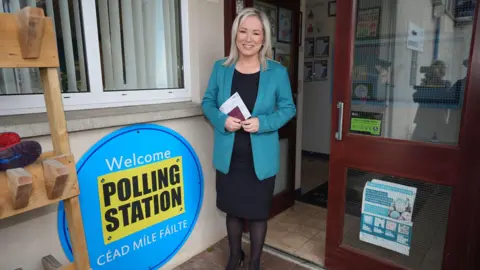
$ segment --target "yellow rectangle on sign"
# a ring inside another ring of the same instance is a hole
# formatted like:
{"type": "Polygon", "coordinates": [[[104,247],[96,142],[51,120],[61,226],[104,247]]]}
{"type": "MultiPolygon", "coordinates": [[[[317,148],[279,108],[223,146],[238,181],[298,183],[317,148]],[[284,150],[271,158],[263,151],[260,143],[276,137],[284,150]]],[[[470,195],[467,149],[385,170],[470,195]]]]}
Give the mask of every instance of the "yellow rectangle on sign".
{"type": "Polygon", "coordinates": [[[142,166],[107,174],[102,176],[98,177],[98,186],[104,243],[108,244],[140,231],[151,226],[179,215],[185,212],[182,156],[168,159],[142,166]]]}

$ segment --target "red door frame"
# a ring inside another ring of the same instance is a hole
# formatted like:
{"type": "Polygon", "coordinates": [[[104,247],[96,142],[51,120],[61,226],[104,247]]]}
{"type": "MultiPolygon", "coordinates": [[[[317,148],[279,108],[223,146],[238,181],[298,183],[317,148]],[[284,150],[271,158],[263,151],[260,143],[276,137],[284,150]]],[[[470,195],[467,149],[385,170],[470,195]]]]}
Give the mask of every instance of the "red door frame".
{"type": "MultiPolygon", "coordinates": [[[[332,124],[330,169],[329,204],[327,223],[326,256],[326,267],[330,269],[356,269],[360,264],[362,269],[405,269],[389,261],[378,259],[367,253],[342,245],[345,207],[346,168],[353,168],[371,172],[404,177],[432,183],[447,185],[452,187],[452,198],[449,215],[447,236],[444,250],[443,269],[473,269],[474,262],[479,261],[474,257],[478,250],[479,244],[473,242],[475,236],[480,236],[478,229],[480,215],[471,211],[480,208],[480,203],[474,200],[478,197],[480,185],[480,170],[478,170],[480,147],[480,42],[478,14],[479,4],[477,4],[474,22],[469,65],[458,146],[435,145],[431,144],[354,135],[348,133],[350,124],[350,117],[345,117],[343,123],[343,140],[338,142],[335,138],[339,113],[336,106],[332,106],[332,124]]],[[[352,70],[354,53],[354,33],[356,18],[356,1],[337,1],[337,12],[334,60],[334,84],[333,105],[340,101],[345,103],[344,115],[350,115],[352,70]]]]}
{"type": "MultiPolygon", "coordinates": [[[[228,56],[230,52],[231,40],[231,30],[233,23],[234,20],[236,16],[236,1],[234,0],[224,0],[224,48],[225,56],[228,56]]],[[[245,7],[253,6],[253,0],[244,0],[244,3],[245,7]]]]}

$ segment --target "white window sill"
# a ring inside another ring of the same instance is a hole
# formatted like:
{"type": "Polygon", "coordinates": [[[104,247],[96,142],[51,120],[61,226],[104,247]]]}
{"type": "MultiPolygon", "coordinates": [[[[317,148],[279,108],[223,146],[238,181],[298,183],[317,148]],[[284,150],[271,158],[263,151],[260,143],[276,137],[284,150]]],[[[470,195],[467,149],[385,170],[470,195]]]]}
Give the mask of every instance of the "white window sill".
{"type": "MultiPolygon", "coordinates": [[[[116,108],[96,109],[76,111],[66,111],[67,128],[69,132],[74,132],[135,124],[199,116],[203,115],[200,104],[191,102],[180,102],[178,103],[171,103],[151,105],[123,107],[116,108]]],[[[50,134],[48,118],[46,113],[8,116],[0,116],[0,132],[16,132],[23,138],[41,136],[50,134]]]]}

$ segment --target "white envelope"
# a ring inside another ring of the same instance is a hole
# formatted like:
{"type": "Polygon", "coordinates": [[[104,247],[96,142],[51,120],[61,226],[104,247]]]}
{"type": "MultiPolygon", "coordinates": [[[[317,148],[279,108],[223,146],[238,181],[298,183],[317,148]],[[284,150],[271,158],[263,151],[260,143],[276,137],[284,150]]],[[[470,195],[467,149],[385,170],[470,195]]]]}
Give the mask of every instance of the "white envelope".
{"type": "Polygon", "coordinates": [[[239,110],[245,120],[250,118],[252,116],[251,115],[248,109],[244,103],[238,92],[235,92],[230,98],[223,103],[219,109],[222,112],[233,117],[237,116],[238,119],[238,117],[239,116],[235,115],[237,111],[236,107],[239,110]]]}

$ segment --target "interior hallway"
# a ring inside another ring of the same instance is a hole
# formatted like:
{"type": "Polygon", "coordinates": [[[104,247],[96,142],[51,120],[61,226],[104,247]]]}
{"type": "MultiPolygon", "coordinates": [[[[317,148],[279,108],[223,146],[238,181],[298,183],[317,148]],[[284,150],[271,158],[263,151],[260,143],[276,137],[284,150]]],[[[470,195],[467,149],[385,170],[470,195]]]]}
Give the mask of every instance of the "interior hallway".
{"type": "Polygon", "coordinates": [[[320,266],[324,266],[325,256],[326,220],[327,214],[326,204],[329,172],[329,164],[327,157],[305,153],[302,156],[301,189],[303,196],[301,196],[294,206],[270,220],[267,235],[266,244],[272,247],[320,266]]]}

